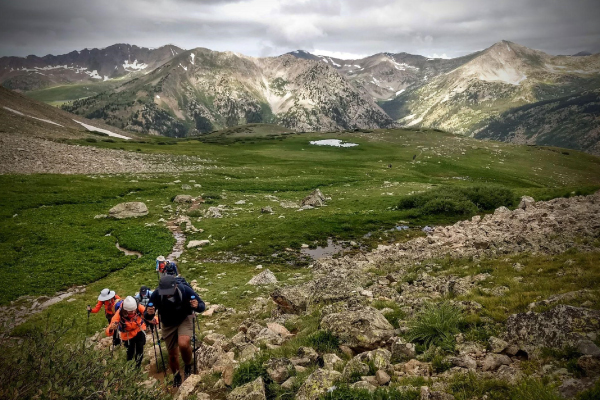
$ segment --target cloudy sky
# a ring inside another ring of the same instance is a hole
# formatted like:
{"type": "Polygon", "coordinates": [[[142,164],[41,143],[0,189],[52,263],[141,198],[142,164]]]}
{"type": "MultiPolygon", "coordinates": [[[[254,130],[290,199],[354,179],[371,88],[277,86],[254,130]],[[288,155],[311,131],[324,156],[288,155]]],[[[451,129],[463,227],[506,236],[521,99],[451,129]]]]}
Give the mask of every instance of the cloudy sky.
{"type": "Polygon", "coordinates": [[[455,57],[485,48],[500,40],[505,39],[553,54],[571,54],[584,50],[600,53],[600,0],[305,0],[29,0],[0,0],[0,56],[12,55],[16,56],[58,54],[85,48],[104,47],[117,43],[126,43],[155,48],[170,43],[186,49],[202,47],[223,51],[228,50],[254,56],[272,56],[301,48],[319,54],[353,58],[384,51],[455,57]]]}

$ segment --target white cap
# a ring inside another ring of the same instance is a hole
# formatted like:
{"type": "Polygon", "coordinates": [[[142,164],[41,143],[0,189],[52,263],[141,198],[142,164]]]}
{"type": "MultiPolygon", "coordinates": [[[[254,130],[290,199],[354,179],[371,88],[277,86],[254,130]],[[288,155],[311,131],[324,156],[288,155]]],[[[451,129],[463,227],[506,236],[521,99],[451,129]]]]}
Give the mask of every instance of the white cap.
{"type": "Polygon", "coordinates": [[[125,311],[133,311],[137,309],[137,304],[136,300],[132,297],[131,296],[127,296],[123,302],[123,304],[122,306],[125,311]]]}
{"type": "Polygon", "coordinates": [[[166,260],[164,256],[160,255],[157,257],[157,261],[161,262],[165,262],[166,260]]]}

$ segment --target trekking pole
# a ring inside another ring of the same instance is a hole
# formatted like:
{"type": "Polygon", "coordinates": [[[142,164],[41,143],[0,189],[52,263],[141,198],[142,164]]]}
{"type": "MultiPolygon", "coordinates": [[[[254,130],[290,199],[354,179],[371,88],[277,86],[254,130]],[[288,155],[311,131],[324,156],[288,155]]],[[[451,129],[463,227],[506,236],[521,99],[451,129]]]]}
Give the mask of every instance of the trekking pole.
{"type": "Polygon", "coordinates": [[[90,314],[91,312],[90,307],[88,304],[87,311],[87,317],[86,328],[85,333],[87,337],[89,325],[90,314]]]}
{"type": "Polygon", "coordinates": [[[155,360],[157,372],[158,372],[158,368],[159,364],[158,363],[158,359],[156,349],[156,344],[154,334],[154,326],[151,322],[150,324],[150,328],[153,340],[153,345],[155,356],[155,360]]]}
{"type": "MultiPolygon", "coordinates": [[[[156,333],[157,341],[159,347],[159,351],[161,356],[162,366],[163,364],[163,369],[165,377],[166,379],[166,369],[163,354],[160,339],[159,334],[157,329],[156,333]]],[[[153,307],[153,303],[149,303],[148,307],[153,307]]],[[[159,328],[160,326],[160,317],[158,314],[159,328]]]]}
{"type": "MultiPolygon", "coordinates": [[[[193,320],[194,318],[193,327],[193,335],[192,339],[193,349],[194,371],[195,374],[198,374],[197,370],[196,353],[197,348],[196,347],[196,313],[197,312],[193,311],[193,320]]],[[[191,301],[195,300],[195,296],[191,296],[191,301]]]]}

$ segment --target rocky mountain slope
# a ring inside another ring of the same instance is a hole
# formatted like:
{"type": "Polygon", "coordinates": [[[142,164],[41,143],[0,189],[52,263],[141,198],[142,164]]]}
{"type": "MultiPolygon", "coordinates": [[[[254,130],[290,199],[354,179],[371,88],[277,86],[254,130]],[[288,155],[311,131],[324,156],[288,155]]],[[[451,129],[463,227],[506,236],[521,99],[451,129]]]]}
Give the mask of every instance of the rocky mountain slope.
{"type": "MultiPolygon", "coordinates": [[[[485,50],[469,61],[449,72],[439,75],[424,85],[412,88],[393,100],[382,105],[385,111],[404,126],[427,126],[467,135],[471,135],[488,124],[491,119],[510,109],[524,105],[580,93],[600,87],[600,54],[580,57],[562,56],[553,56],[510,42],[502,41],[485,50]]],[[[557,127],[563,132],[568,127],[557,127]]],[[[586,136],[586,132],[578,132],[581,136],[586,136]]],[[[547,137],[546,142],[555,143],[547,137]]]]}
{"type": "Polygon", "coordinates": [[[523,144],[551,145],[586,151],[593,154],[600,155],[600,90],[596,89],[561,98],[534,103],[511,109],[490,120],[482,129],[475,131],[476,138],[497,140],[523,144]]]}
{"type": "Polygon", "coordinates": [[[91,118],[101,118],[110,124],[129,130],[178,137],[192,135],[241,124],[262,122],[275,123],[300,131],[323,131],[362,128],[378,128],[395,126],[393,122],[370,97],[355,87],[331,66],[309,60],[301,60],[288,55],[272,58],[253,58],[229,52],[218,52],[199,48],[183,52],[162,66],[147,74],[123,85],[114,91],[77,101],[65,106],[66,110],[91,118]]]}
{"type": "Polygon", "coordinates": [[[298,58],[319,61],[323,62],[334,67],[356,86],[364,90],[376,100],[381,101],[394,99],[410,87],[417,87],[427,83],[430,79],[454,69],[476,57],[478,52],[462,57],[452,59],[430,58],[419,55],[414,55],[407,53],[380,53],[360,59],[346,60],[312,54],[301,50],[288,53],[298,58]]]}
{"type": "Polygon", "coordinates": [[[150,49],[127,44],[117,44],[101,49],[86,49],[56,56],[52,55],[41,57],[31,55],[27,57],[0,57],[0,85],[13,90],[28,91],[53,86],[77,83],[106,81],[110,79],[121,78],[130,74],[135,76],[152,70],[180,53],[182,49],[172,45],[163,46],[157,49],[150,49]]]}

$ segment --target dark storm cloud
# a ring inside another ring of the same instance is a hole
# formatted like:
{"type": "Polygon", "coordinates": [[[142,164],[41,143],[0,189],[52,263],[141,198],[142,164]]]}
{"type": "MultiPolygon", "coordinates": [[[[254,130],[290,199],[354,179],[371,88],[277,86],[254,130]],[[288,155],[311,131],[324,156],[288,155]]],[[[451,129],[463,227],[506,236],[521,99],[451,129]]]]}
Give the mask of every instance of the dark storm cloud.
{"type": "Polygon", "coordinates": [[[342,53],[346,56],[371,54],[382,51],[407,52],[428,55],[460,56],[487,47],[500,40],[505,39],[554,54],[570,54],[583,50],[600,52],[600,2],[589,0],[430,0],[426,1],[402,0],[301,0],[109,0],[97,1],[63,0],[44,1],[34,0],[0,0],[0,55],[57,54],[85,48],[103,47],[116,43],[126,43],[154,47],[170,43],[186,48],[205,47],[217,50],[229,50],[256,56],[275,55],[301,48],[326,54],[342,53]]]}

